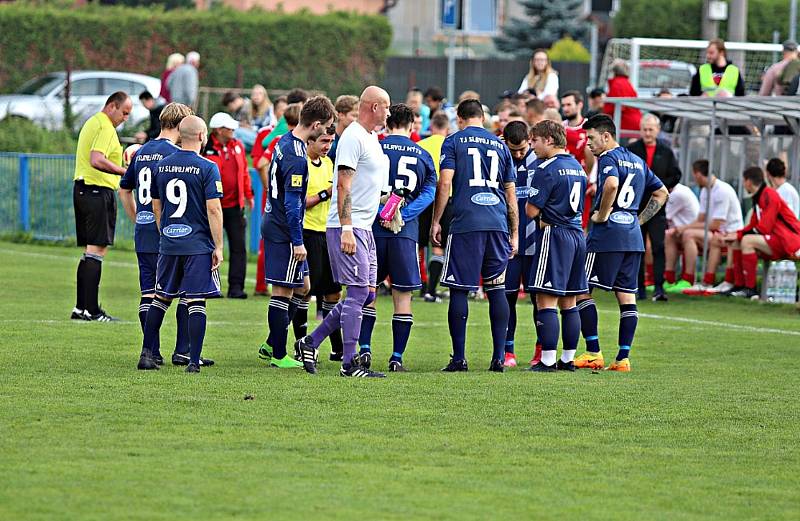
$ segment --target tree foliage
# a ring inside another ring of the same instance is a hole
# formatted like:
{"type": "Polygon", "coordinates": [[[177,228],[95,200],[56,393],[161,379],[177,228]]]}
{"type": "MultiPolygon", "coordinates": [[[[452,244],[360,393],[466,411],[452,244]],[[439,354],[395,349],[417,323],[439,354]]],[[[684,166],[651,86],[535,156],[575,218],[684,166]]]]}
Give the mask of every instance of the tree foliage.
{"type": "Polygon", "coordinates": [[[581,16],[584,0],[519,0],[527,16],[523,19],[513,17],[503,29],[503,34],[495,39],[495,43],[499,50],[520,56],[528,57],[535,48],[547,48],[565,36],[569,36],[576,40],[584,40],[588,33],[588,24],[581,16]]]}

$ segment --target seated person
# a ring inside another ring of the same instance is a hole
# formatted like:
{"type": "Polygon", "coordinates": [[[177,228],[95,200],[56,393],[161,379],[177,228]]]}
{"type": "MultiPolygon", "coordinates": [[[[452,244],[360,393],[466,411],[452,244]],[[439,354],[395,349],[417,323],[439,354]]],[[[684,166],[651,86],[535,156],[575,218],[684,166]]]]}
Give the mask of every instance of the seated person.
{"type": "Polygon", "coordinates": [[[678,260],[681,253],[679,241],[670,240],[671,236],[675,234],[677,229],[688,225],[696,221],[699,213],[699,202],[693,191],[687,186],[680,183],[681,175],[679,170],[664,182],[670,194],[666,206],[667,229],[665,233],[665,279],[667,283],[664,289],[670,289],[675,286],[677,282],[676,277],[678,260]]]}
{"type": "Polygon", "coordinates": [[[770,186],[776,190],[797,217],[800,217],[800,196],[794,186],[787,182],[786,173],[786,165],[780,158],[772,158],[767,162],[766,169],[766,175],[770,186]]]}
{"type": "Polygon", "coordinates": [[[735,280],[736,288],[730,292],[731,296],[750,298],[758,295],[756,287],[758,255],[770,260],[800,260],[800,223],[792,210],[775,189],[768,187],[764,181],[764,172],[758,167],[750,167],[743,172],[743,187],[752,197],[754,208],[749,224],[735,232],[726,234],[723,239],[732,246],[733,252],[735,280]]]}

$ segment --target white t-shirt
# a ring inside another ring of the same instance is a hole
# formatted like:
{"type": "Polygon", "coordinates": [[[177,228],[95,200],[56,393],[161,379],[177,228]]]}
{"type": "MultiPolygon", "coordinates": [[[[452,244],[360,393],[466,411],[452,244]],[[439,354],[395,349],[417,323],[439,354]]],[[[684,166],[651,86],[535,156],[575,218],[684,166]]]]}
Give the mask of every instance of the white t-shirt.
{"type": "Polygon", "coordinates": [[[780,196],[792,210],[796,216],[800,217],[800,196],[795,188],[787,182],[786,182],[776,189],[780,196]]]}
{"type": "MultiPolygon", "coordinates": [[[[544,89],[537,97],[541,99],[548,95],[558,96],[559,84],[559,79],[557,73],[552,72],[547,75],[544,89]]],[[[525,93],[529,88],[527,74],[523,79],[517,93],[525,93]]]]}
{"type": "MultiPolygon", "coordinates": [[[[730,184],[715,178],[711,191],[711,204],[710,217],[712,221],[719,219],[724,221],[723,225],[719,228],[721,232],[734,232],[744,227],[742,210],[737,194],[730,184]]],[[[700,209],[700,213],[705,214],[707,205],[707,188],[701,188],[699,201],[700,209]]]]}
{"type": "Polygon", "coordinates": [[[389,170],[389,158],[384,154],[376,132],[367,132],[360,123],[355,122],[347,127],[340,137],[337,147],[333,181],[333,192],[327,222],[327,228],[341,228],[338,212],[338,197],[337,188],[339,166],[346,166],[356,171],[351,184],[351,210],[352,225],[356,228],[371,230],[380,202],[382,187],[388,184],[389,170]]]}
{"type": "Polygon", "coordinates": [[[666,215],[668,222],[670,228],[688,225],[696,220],[699,212],[699,202],[693,191],[685,185],[678,183],[673,189],[669,196],[666,206],[666,215]]]}

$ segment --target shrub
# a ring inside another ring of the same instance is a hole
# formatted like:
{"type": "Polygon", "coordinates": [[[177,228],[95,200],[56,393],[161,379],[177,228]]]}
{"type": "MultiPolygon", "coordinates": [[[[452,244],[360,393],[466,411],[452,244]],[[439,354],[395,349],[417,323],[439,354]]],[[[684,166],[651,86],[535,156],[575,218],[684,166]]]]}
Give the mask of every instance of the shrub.
{"type": "Polygon", "coordinates": [[[11,117],[0,121],[0,151],[55,154],[75,154],[77,142],[68,131],[50,131],[40,127],[25,118],[11,117]]]}
{"type": "Polygon", "coordinates": [[[574,40],[570,36],[566,36],[555,42],[549,50],[548,53],[551,61],[556,62],[569,62],[588,63],[591,58],[589,51],[579,42],[574,40]]]}

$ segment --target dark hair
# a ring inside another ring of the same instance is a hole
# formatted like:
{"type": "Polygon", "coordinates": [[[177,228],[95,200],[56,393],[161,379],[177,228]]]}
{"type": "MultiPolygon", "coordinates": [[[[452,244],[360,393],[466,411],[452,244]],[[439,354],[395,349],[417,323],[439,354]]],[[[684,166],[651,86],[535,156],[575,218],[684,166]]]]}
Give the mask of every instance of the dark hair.
{"type": "Polygon", "coordinates": [[[426,90],[424,94],[424,98],[429,98],[434,101],[442,101],[445,97],[443,92],[441,88],[437,87],[431,87],[426,90]]]}
{"type": "Polygon", "coordinates": [[[526,102],[526,110],[533,110],[535,113],[540,115],[544,113],[545,107],[543,101],[537,98],[532,98],[526,102]]]}
{"type": "Polygon", "coordinates": [[[527,100],[529,96],[525,94],[521,93],[515,93],[509,98],[514,102],[515,102],[519,100],[527,100]]]}
{"type": "Polygon", "coordinates": [[[522,121],[512,121],[505,126],[503,130],[503,139],[508,144],[519,145],[528,140],[528,125],[522,121]]]}
{"type": "Polygon", "coordinates": [[[448,128],[450,124],[449,117],[443,112],[439,111],[434,114],[430,119],[430,127],[432,128],[443,129],[448,128]]]}
{"type": "Polygon", "coordinates": [[[786,165],[781,159],[777,158],[771,158],[766,165],[766,170],[770,176],[775,177],[786,177],[786,165]]]}
{"type": "Polygon", "coordinates": [[[242,97],[237,93],[233,91],[228,91],[223,95],[222,100],[221,102],[223,106],[227,107],[227,105],[240,98],[242,97]]]}
{"type": "Polygon", "coordinates": [[[324,96],[317,96],[310,99],[304,104],[300,113],[299,121],[303,126],[308,127],[317,121],[324,123],[335,118],[336,115],[334,106],[328,98],[324,96]]]}
{"type": "Polygon", "coordinates": [[[579,91],[575,90],[569,90],[561,95],[560,97],[563,101],[563,99],[571,96],[574,98],[576,105],[582,103],[583,103],[583,98],[579,91]]]}
{"type": "Polygon", "coordinates": [[[113,103],[114,105],[118,107],[128,99],[129,95],[123,91],[117,91],[108,97],[106,101],[104,106],[107,106],[113,103]]]}
{"type": "Polygon", "coordinates": [[[297,126],[299,123],[300,114],[303,106],[299,103],[293,103],[288,105],[284,113],[284,117],[286,121],[288,126],[297,126]]]}
{"type": "Polygon", "coordinates": [[[663,182],[667,189],[670,190],[674,188],[680,181],[682,177],[682,173],[679,167],[674,166],[669,169],[666,177],[663,182]]]}
{"type": "Polygon", "coordinates": [[[289,104],[288,100],[286,96],[279,96],[274,100],[273,105],[280,103],[284,103],[288,105],[289,104]]]}
{"type": "Polygon", "coordinates": [[[542,138],[552,138],[554,147],[563,148],[566,146],[566,136],[564,126],[557,122],[550,120],[543,120],[532,127],[529,135],[542,138]]]}
{"type": "Polygon", "coordinates": [[[707,177],[709,173],[709,161],[704,159],[693,161],[692,166],[692,171],[698,173],[704,177],[707,177]]]}
{"type": "Polygon", "coordinates": [[[761,168],[756,166],[752,166],[744,170],[743,174],[743,178],[750,181],[757,186],[759,186],[764,183],[764,174],[761,168]]]}
{"type": "Polygon", "coordinates": [[[389,111],[389,115],[386,121],[386,127],[389,129],[399,129],[406,128],[413,125],[415,116],[413,110],[404,103],[401,103],[390,106],[389,111]]]}
{"type": "Polygon", "coordinates": [[[616,136],[616,127],[612,118],[604,114],[597,114],[588,119],[583,125],[583,129],[588,130],[594,129],[601,133],[606,132],[616,136]]]}
{"type": "Polygon", "coordinates": [[[592,99],[600,97],[604,95],[605,95],[605,91],[601,88],[597,88],[590,91],[588,97],[592,99]]]}
{"type": "Polygon", "coordinates": [[[139,100],[143,102],[146,101],[153,100],[154,98],[152,94],[148,91],[146,90],[139,94],[139,100]]]}
{"type": "Polygon", "coordinates": [[[474,118],[483,118],[484,114],[483,107],[479,100],[475,99],[467,99],[460,102],[457,108],[457,116],[463,120],[474,118]]]}
{"type": "Polygon", "coordinates": [[[288,104],[299,103],[304,103],[309,97],[308,93],[304,89],[296,88],[289,91],[286,96],[288,104]]]}

